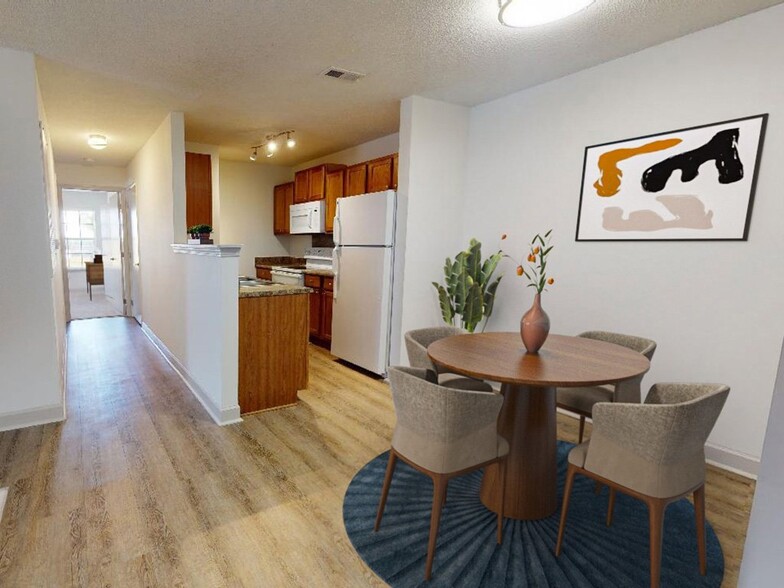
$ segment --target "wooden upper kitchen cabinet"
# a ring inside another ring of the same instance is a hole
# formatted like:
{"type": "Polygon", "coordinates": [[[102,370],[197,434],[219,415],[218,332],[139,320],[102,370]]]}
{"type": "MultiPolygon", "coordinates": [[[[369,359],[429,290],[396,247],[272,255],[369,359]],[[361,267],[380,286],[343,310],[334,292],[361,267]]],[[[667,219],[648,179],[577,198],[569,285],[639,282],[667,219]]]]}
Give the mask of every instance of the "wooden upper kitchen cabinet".
{"type": "Polygon", "coordinates": [[[325,223],[325,229],[327,233],[332,232],[336,210],[336,199],[344,196],[344,181],[345,169],[337,169],[326,174],[325,190],[326,198],[325,223]]]}
{"type": "Polygon", "coordinates": [[[300,171],[295,173],[293,203],[303,203],[308,201],[310,190],[310,169],[300,171]]]}
{"type": "Polygon", "coordinates": [[[274,191],[274,234],[289,234],[290,230],[290,217],[289,208],[294,202],[294,194],[295,186],[294,182],[287,183],[275,186],[274,191]]]}
{"type": "Polygon", "coordinates": [[[346,169],[345,178],[345,187],[344,192],[345,196],[353,196],[363,194],[367,192],[367,171],[368,167],[366,162],[365,162],[350,166],[346,169]]]}
{"type": "Polygon", "coordinates": [[[397,190],[398,186],[398,180],[399,158],[399,154],[395,153],[393,156],[393,160],[392,165],[393,165],[392,174],[392,189],[397,190]]]}
{"type": "Polygon", "coordinates": [[[327,175],[335,171],[344,170],[346,166],[338,164],[324,164],[300,171],[295,174],[295,180],[294,203],[298,203],[321,200],[326,198],[326,187],[327,175]]]}
{"type": "Polygon", "coordinates": [[[391,155],[372,160],[367,163],[367,192],[369,193],[392,189],[395,184],[393,181],[394,173],[394,155],[391,155]]]}
{"type": "Polygon", "coordinates": [[[210,154],[202,154],[186,152],[185,157],[186,199],[186,228],[199,224],[212,225],[212,191],[211,158],[210,154]]]}

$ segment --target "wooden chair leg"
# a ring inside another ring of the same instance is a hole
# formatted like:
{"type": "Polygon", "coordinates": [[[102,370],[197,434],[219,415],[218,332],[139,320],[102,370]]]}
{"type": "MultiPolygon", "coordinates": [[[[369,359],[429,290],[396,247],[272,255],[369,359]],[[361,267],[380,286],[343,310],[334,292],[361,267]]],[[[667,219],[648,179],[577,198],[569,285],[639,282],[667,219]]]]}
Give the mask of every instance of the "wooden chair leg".
{"type": "Polygon", "coordinates": [[[390,452],[384,480],[376,519],[374,527],[374,531],[378,531],[380,526],[384,510],[397,460],[397,456],[395,451],[391,448],[390,452]]]}
{"type": "Polygon", "coordinates": [[[579,439],[578,443],[583,443],[585,425],[586,417],[582,415],[580,415],[579,428],[579,434],[578,439],[579,439]]]}
{"type": "Polygon", "coordinates": [[[666,506],[666,502],[660,499],[652,498],[648,500],[649,514],[650,538],[650,584],[651,588],[659,588],[660,582],[660,575],[664,511],[666,506]]]}
{"type": "Polygon", "coordinates": [[[606,526],[609,527],[612,523],[614,507],[616,495],[616,490],[612,486],[609,490],[608,510],[607,513],[606,526]]]}
{"type": "Polygon", "coordinates": [[[429,581],[431,578],[432,566],[435,552],[437,535],[440,522],[441,511],[448,481],[448,477],[443,474],[434,474],[433,477],[434,490],[431,517],[431,522],[426,563],[425,576],[425,580],[429,581]]]}
{"type": "Polygon", "coordinates": [[[575,466],[569,463],[566,479],[558,534],[555,552],[556,558],[560,555],[564,533],[566,520],[573,483],[576,472],[575,466]]]}
{"type": "Polygon", "coordinates": [[[705,518],[705,490],[704,485],[693,492],[694,501],[696,524],[697,539],[698,551],[700,574],[704,576],[707,572],[706,551],[705,518]]]}
{"type": "Polygon", "coordinates": [[[504,511],[506,476],[506,457],[499,462],[499,478],[501,497],[500,502],[501,508],[499,509],[498,516],[497,543],[501,545],[503,536],[503,527],[504,511]]]}

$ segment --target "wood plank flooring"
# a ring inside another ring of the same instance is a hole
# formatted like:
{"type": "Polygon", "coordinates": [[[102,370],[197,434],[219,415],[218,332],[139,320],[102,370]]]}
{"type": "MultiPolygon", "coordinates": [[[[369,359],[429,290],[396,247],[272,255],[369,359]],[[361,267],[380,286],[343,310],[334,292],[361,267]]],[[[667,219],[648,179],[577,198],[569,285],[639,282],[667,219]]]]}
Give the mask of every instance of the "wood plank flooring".
{"type": "MultiPolygon", "coordinates": [[[[362,465],[387,448],[395,418],[388,387],[336,363],[323,349],[310,346],[311,379],[297,407],[247,416],[243,423],[222,428],[215,426],[186,387],[129,318],[76,321],[69,326],[68,418],[66,422],[0,433],[0,487],[10,487],[0,527],[0,586],[384,586],[354,552],[342,524],[342,498],[349,481],[362,465]]],[[[748,480],[710,467],[707,489],[708,515],[724,546],[727,570],[724,586],[735,586],[754,484],[748,480]]],[[[577,422],[559,414],[559,432],[566,440],[576,440],[577,422]]]]}

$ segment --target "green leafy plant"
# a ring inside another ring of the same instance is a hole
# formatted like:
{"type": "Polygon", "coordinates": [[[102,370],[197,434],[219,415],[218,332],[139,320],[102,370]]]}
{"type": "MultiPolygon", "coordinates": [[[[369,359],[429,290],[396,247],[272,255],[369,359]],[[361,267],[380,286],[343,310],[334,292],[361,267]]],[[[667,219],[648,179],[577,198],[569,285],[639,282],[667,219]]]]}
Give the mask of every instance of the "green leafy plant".
{"type": "MultiPolygon", "coordinates": [[[[543,236],[538,234],[532,239],[526,260],[530,265],[526,268],[521,260],[516,269],[517,275],[526,277],[529,283],[527,287],[534,287],[539,294],[546,289],[544,285],[552,285],[555,281],[553,277],[548,278],[546,270],[547,266],[547,257],[553,247],[550,243],[550,236],[553,229],[549,229],[543,236]]],[[[517,261],[513,257],[505,253],[502,256],[517,261]]],[[[502,240],[506,239],[506,235],[502,235],[502,240]]]]}
{"type": "Polygon", "coordinates": [[[210,234],[213,232],[213,228],[209,225],[205,224],[198,224],[188,228],[187,231],[190,235],[195,236],[202,234],[210,234]]]}
{"type": "Polygon", "coordinates": [[[503,255],[500,250],[482,261],[481,243],[471,238],[469,248],[457,254],[454,260],[446,258],[444,269],[444,284],[432,282],[437,292],[443,319],[446,324],[460,326],[469,332],[473,332],[482,320],[486,321],[492,314],[496,291],[503,275],[493,279],[493,275],[503,255]]]}

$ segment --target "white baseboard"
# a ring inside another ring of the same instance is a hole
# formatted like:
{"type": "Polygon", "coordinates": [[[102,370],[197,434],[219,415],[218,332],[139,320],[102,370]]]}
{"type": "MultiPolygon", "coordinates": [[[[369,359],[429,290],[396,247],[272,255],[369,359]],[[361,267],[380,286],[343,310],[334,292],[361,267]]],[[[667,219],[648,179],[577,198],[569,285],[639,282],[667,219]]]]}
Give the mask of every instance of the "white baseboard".
{"type": "Polygon", "coordinates": [[[751,456],[723,447],[711,444],[706,444],[705,448],[706,460],[710,464],[725,470],[756,480],[759,472],[760,460],[751,456]]]}
{"type": "MultiPolygon", "coordinates": [[[[705,448],[706,460],[709,464],[724,470],[749,478],[756,480],[759,469],[760,460],[758,459],[727,448],[711,444],[706,444],[705,448]]],[[[566,416],[577,419],[579,417],[575,414],[558,407],[557,411],[566,416]]]]}
{"type": "Polygon", "coordinates": [[[214,404],[207,394],[191,376],[188,371],[159,338],[154,333],[145,322],[142,322],[141,327],[144,333],[158,350],[164,358],[178,374],[186,385],[216,423],[222,426],[242,422],[239,405],[225,409],[221,409],[214,404]]]}
{"type": "Polygon", "coordinates": [[[54,422],[59,422],[65,420],[65,409],[62,403],[58,404],[7,413],[0,415],[0,431],[10,430],[46,424],[54,422]]]}

